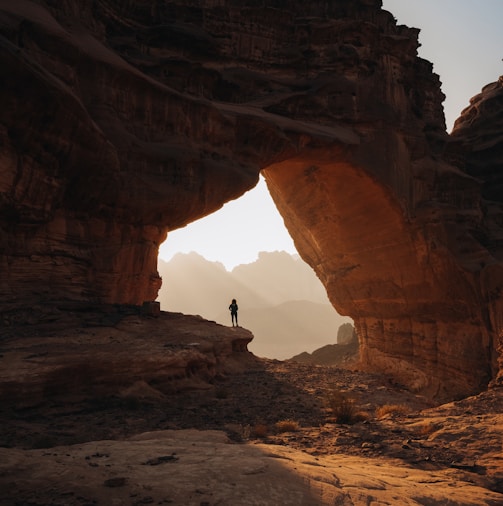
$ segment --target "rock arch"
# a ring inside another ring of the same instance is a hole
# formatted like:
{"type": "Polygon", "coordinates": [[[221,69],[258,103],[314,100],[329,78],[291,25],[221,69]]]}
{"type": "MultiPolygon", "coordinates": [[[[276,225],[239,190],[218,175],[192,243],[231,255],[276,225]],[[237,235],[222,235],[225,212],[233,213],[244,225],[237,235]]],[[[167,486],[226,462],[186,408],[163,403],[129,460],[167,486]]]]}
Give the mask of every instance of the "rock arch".
{"type": "Polygon", "coordinates": [[[372,369],[388,373],[410,388],[439,397],[477,388],[468,377],[467,371],[478,371],[476,381],[488,382],[492,375],[492,336],[485,329],[487,322],[477,308],[477,296],[473,290],[477,277],[463,268],[445,238],[440,239],[438,232],[449,234],[449,225],[430,224],[420,215],[407,215],[394,194],[363,169],[345,161],[335,162],[332,149],[328,155],[318,152],[311,158],[285,161],[268,167],[265,172],[269,187],[304,260],[312,266],[326,288],[332,303],[339,313],[349,315],[354,319],[359,337],[362,362],[372,369]]]}
{"type": "Polygon", "coordinates": [[[499,341],[502,335],[501,200],[496,172],[501,148],[501,82],[488,86],[463,114],[451,137],[446,134],[439,80],[429,63],[417,57],[418,30],[397,25],[392,15],[382,9],[380,0],[298,2],[282,0],[269,7],[237,0],[190,2],[181,0],[141,2],[48,0],[2,5],[0,55],[4,77],[1,82],[0,269],[1,326],[38,319],[48,307],[70,303],[99,304],[104,303],[137,304],[154,299],[160,284],[156,266],[158,246],[170,231],[210,213],[255,185],[261,170],[300,253],[319,275],[338,311],[354,318],[367,366],[390,373],[409,386],[440,397],[473,394],[498,377],[499,341]]]}

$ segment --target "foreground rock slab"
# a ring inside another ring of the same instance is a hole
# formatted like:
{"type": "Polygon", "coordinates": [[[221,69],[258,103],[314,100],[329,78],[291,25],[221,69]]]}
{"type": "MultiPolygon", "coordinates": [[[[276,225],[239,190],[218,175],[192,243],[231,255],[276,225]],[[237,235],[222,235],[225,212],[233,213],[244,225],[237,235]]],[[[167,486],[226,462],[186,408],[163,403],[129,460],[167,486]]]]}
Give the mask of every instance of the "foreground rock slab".
{"type": "Polygon", "coordinates": [[[159,398],[179,389],[197,387],[230,370],[242,369],[252,356],[247,349],[247,345],[254,337],[247,329],[228,327],[204,320],[199,316],[162,312],[156,318],[143,315],[136,310],[127,311],[122,308],[108,313],[89,312],[67,327],[70,316],[66,313],[56,316],[64,321],[60,326],[53,322],[44,327],[40,325],[12,327],[8,333],[0,336],[0,399],[16,405],[37,403],[44,399],[60,395],[74,396],[127,395],[141,385],[155,384],[155,396],[159,398]]]}
{"type": "Polygon", "coordinates": [[[378,459],[355,456],[333,455],[316,457],[288,447],[264,444],[232,444],[223,432],[213,431],[181,430],[145,433],[123,441],[99,441],[40,450],[0,449],[0,486],[2,505],[29,504],[79,505],[86,504],[108,505],[171,504],[188,506],[217,505],[303,505],[397,505],[451,504],[456,505],[501,505],[502,496],[469,482],[460,470],[425,471],[406,466],[398,460],[384,463],[378,459]]]}
{"type": "Polygon", "coordinates": [[[48,325],[11,327],[0,343],[0,506],[177,504],[181,506],[250,505],[490,505],[503,504],[503,389],[496,387],[474,396],[439,406],[383,376],[345,369],[255,358],[246,348],[252,336],[246,329],[227,327],[197,317],[163,312],[154,318],[126,308],[106,312],[56,313],[48,325]],[[336,399],[347,399],[352,407],[350,420],[340,421],[336,399]]]}

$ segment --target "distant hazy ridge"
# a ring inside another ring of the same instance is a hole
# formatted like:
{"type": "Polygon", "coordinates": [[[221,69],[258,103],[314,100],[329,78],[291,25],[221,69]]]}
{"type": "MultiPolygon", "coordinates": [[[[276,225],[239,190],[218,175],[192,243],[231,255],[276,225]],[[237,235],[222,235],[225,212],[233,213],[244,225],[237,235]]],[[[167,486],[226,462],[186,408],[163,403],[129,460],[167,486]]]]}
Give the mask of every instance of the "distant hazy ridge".
{"type": "Polygon", "coordinates": [[[300,259],[285,252],[261,253],[255,263],[237,266],[229,273],[221,263],[208,261],[196,253],[178,254],[169,262],[159,261],[158,270],[164,282],[158,297],[163,310],[191,314],[198,314],[209,320],[213,320],[225,325],[231,325],[228,307],[232,298],[236,298],[239,306],[239,324],[253,332],[255,338],[249,347],[252,352],[259,356],[282,359],[289,358],[304,351],[311,352],[327,344],[336,344],[339,325],[353,320],[339,315],[329,302],[324,288],[312,270],[300,259]]]}

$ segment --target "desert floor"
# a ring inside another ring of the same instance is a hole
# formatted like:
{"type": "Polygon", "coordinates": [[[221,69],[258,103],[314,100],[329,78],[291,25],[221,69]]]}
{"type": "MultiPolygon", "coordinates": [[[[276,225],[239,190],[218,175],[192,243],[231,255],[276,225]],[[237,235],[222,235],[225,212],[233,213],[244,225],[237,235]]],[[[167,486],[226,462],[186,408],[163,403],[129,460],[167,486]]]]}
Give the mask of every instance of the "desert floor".
{"type": "Polygon", "coordinates": [[[166,397],[141,381],[125,395],[98,399],[56,398],[33,405],[0,408],[0,505],[111,505],[167,504],[204,506],[223,505],[416,505],[503,505],[503,455],[502,451],[503,391],[495,389],[463,400],[437,406],[376,375],[330,367],[311,366],[251,357],[244,370],[220,377],[211,384],[188,385],[166,397]]]}

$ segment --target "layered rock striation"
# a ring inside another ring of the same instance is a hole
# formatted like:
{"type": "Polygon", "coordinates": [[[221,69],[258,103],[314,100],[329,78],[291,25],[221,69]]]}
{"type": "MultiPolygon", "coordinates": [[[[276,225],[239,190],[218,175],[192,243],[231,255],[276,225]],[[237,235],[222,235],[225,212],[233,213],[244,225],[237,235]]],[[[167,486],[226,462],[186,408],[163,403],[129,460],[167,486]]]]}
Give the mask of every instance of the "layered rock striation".
{"type": "Polygon", "coordinates": [[[300,253],[320,277],[337,312],[354,318],[363,362],[371,369],[388,372],[410,387],[440,397],[476,393],[498,375],[498,341],[502,335],[501,205],[496,188],[501,146],[501,83],[493,83],[464,111],[451,137],[445,130],[440,83],[430,63],[417,56],[419,30],[398,25],[379,0],[247,2],[243,0],[139,2],[64,0],[23,1],[0,4],[0,59],[2,63],[0,134],[0,252],[2,325],[39,318],[38,306],[68,302],[138,304],[155,298],[161,282],[156,267],[158,247],[169,232],[211,212],[254,186],[261,171],[300,253]]]}

